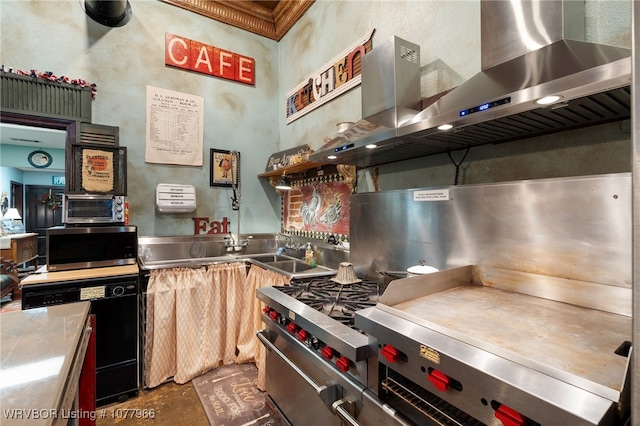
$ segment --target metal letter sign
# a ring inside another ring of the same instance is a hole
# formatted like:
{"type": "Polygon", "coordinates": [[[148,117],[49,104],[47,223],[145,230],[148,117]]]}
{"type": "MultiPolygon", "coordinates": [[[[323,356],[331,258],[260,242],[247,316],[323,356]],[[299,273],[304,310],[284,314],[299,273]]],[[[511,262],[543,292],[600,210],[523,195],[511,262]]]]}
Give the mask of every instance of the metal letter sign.
{"type": "Polygon", "coordinates": [[[372,44],[371,40],[375,29],[354,43],[297,86],[287,94],[286,107],[287,115],[285,123],[289,124],[302,116],[360,84],[361,80],[361,57],[372,49],[372,44]]]}

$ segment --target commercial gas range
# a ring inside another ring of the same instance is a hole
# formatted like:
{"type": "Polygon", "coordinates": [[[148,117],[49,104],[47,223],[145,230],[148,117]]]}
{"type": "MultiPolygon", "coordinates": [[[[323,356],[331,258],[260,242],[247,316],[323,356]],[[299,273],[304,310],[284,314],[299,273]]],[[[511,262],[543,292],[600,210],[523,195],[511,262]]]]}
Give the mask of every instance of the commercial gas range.
{"type": "Polygon", "coordinates": [[[326,278],[321,280],[293,281],[291,286],[260,288],[256,296],[265,303],[262,319],[267,327],[257,335],[267,349],[266,384],[269,404],[280,413],[284,425],[506,425],[510,426],[563,425],[623,425],[629,422],[631,319],[623,308],[611,309],[606,305],[618,296],[616,288],[592,284],[592,298],[583,306],[576,304],[570,280],[482,266],[466,266],[391,282],[383,294],[381,285],[373,280],[344,286],[326,278]]]}
{"type": "Polygon", "coordinates": [[[262,318],[266,328],[258,333],[258,337],[267,349],[266,362],[266,387],[268,403],[279,415],[283,424],[296,425],[398,425],[407,426],[411,424],[390,407],[382,403],[368,386],[368,382],[377,378],[377,353],[372,339],[354,327],[354,315],[358,310],[374,306],[382,294],[382,287],[377,281],[366,280],[345,284],[336,282],[334,277],[325,277],[318,279],[292,280],[290,285],[257,289],[257,297],[265,303],[262,318]]]}

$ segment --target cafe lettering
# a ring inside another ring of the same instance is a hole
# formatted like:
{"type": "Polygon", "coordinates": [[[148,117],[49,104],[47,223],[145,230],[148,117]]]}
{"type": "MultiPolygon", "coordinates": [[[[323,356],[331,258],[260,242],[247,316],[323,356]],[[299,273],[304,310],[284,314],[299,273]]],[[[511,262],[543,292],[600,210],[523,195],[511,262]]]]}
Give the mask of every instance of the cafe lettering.
{"type": "Polygon", "coordinates": [[[165,65],[181,68],[250,85],[255,84],[255,60],[252,58],[173,34],[166,33],[165,40],[165,65]]]}

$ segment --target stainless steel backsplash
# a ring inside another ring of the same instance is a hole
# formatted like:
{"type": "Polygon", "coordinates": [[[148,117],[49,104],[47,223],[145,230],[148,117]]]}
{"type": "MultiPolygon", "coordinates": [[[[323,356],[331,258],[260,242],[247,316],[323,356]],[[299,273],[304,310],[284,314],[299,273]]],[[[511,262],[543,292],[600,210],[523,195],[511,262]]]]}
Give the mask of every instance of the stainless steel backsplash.
{"type": "Polygon", "coordinates": [[[481,265],[626,288],[632,288],[632,243],[631,174],[623,173],[569,178],[560,178],[477,185],[414,189],[352,195],[350,216],[351,248],[350,260],[359,276],[380,280],[379,271],[398,271],[417,264],[421,260],[440,269],[469,265],[481,265]],[[417,201],[413,197],[422,197],[423,201],[417,201]]]}

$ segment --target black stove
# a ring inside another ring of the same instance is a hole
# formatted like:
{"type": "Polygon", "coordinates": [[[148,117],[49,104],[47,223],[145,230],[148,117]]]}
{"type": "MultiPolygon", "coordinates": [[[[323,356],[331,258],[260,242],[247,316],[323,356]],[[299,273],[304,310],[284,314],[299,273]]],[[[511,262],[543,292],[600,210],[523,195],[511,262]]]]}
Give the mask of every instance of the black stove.
{"type": "Polygon", "coordinates": [[[273,287],[278,290],[314,309],[349,327],[354,328],[354,312],[376,305],[382,293],[381,284],[372,280],[362,280],[356,283],[342,284],[336,281],[331,277],[303,278],[292,279],[290,285],[273,287]]]}

